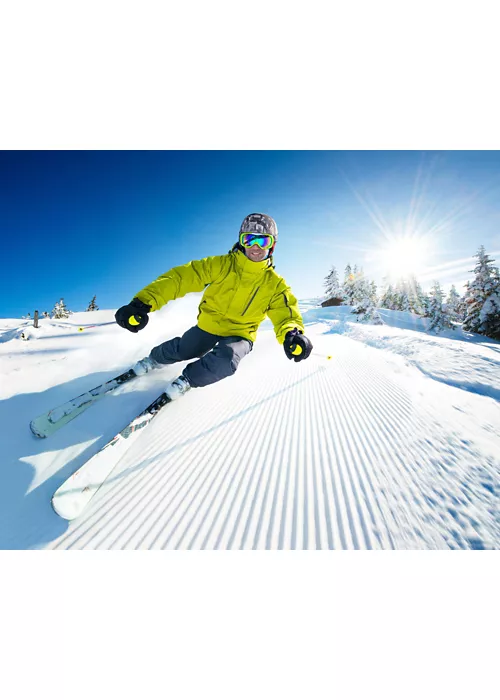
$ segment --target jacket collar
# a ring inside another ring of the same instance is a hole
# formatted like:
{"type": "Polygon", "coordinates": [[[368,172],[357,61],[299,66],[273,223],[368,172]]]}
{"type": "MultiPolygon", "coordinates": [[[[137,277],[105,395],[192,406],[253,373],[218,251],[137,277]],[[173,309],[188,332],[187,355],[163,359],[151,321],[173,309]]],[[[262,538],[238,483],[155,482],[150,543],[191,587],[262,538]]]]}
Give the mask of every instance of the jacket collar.
{"type": "Polygon", "coordinates": [[[268,258],[260,262],[254,262],[247,258],[243,252],[238,250],[234,251],[236,264],[237,267],[242,273],[246,274],[257,275],[266,270],[270,265],[270,259],[268,258]]]}

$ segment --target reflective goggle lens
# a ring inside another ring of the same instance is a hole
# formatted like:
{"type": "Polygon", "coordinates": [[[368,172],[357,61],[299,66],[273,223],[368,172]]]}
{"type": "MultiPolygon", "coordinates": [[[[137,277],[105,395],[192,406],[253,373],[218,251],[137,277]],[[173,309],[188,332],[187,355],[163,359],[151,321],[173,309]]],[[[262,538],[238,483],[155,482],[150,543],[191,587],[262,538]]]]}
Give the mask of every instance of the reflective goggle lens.
{"type": "Polygon", "coordinates": [[[240,243],[245,247],[250,247],[256,244],[262,249],[267,249],[271,248],[274,243],[274,237],[271,235],[265,235],[249,233],[240,233],[240,243]]]}

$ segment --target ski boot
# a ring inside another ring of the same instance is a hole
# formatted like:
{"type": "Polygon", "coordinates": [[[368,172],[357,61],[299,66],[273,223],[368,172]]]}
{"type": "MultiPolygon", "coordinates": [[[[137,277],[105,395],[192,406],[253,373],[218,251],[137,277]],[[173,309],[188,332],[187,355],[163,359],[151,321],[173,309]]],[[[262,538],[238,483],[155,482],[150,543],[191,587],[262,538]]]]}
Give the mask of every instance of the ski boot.
{"type": "Polygon", "coordinates": [[[141,360],[136,363],[132,368],[137,376],[141,376],[155,369],[163,368],[163,365],[155,361],[151,356],[147,356],[141,360]]]}
{"type": "Polygon", "coordinates": [[[172,401],[177,399],[184,395],[191,387],[188,380],[181,374],[179,377],[175,379],[168,383],[165,389],[165,392],[172,401]]]}

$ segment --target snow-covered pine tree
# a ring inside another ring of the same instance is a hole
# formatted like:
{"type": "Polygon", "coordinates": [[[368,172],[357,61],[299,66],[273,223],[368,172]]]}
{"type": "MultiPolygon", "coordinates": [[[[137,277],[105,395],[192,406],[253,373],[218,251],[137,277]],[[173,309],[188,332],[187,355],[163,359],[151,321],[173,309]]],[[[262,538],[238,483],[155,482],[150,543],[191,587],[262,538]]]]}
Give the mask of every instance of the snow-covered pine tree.
{"type": "Polygon", "coordinates": [[[455,285],[452,284],[447,297],[446,302],[446,312],[449,318],[450,322],[459,323],[463,321],[463,318],[461,314],[461,310],[462,300],[456,289],[455,285]]]}
{"type": "Polygon", "coordinates": [[[97,304],[96,303],[96,295],[94,295],[88,306],[88,307],[86,310],[87,312],[100,310],[97,304]]]}
{"type": "Polygon", "coordinates": [[[374,303],[369,293],[360,300],[355,302],[351,313],[359,315],[358,320],[371,323],[378,325],[382,325],[383,323],[376,307],[376,303],[374,303]]]}
{"type": "Polygon", "coordinates": [[[424,317],[428,317],[429,316],[430,304],[430,298],[429,294],[423,292],[421,296],[420,297],[420,301],[422,309],[422,312],[424,317]]]}
{"type": "Polygon", "coordinates": [[[433,285],[430,292],[430,301],[428,314],[430,319],[428,330],[438,333],[445,328],[450,327],[450,324],[444,308],[443,307],[443,292],[441,288],[440,283],[436,281],[433,285]]]}
{"type": "Polygon", "coordinates": [[[48,311],[44,311],[43,313],[43,317],[48,318],[50,317],[50,315],[48,311]]]}
{"type": "Polygon", "coordinates": [[[430,298],[428,294],[422,291],[420,295],[419,296],[419,300],[422,310],[422,314],[424,317],[428,315],[428,313],[430,302],[430,298]]]}
{"type": "Polygon", "coordinates": [[[401,278],[399,289],[399,298],[400,310],[407,312],[411,312],[410,293],[410,289],[407,281],[401,278]]]}
{"type": "Polygon", "coordinates": [[[457,314],[458,312],[460,322],[463,323],[466,314],[466,310],[465,295],[464,295],[460,297],[460,298],[457,309],[457,314]]]}
{"type": "Polygon", "coordinates": [[[468,295],[470,284],[472,283],[468,280],[463,286],[464,290],[463,296],[461,298],[459,309],[460,309],[460,313],[462,324],[462,329],[464,323],[467,316],[468,308],[468,295]]]}
{"type": "Polygon", "coordinates": [[[364,311],[360,316],[360,320],[363,322],[370,323],[376,325],[383,325],[382,319],[375,305],[370,304],[364,311]]]}
{"type": "Polygon", "coordinates": [[[356,267],[356,274],[353,274],[355,278],[352,290],[352,300],[353,308],[352,313],[360,315],[360,320],[367,322],[378,324],[382,324],[382,321],[377,311],[376,306],[377,302],[376,285],[365,278],[363,269],[357,271],[356,267]]]}
{"type": "Polygon", "coordinates": [[[488,336],[492,338],[499,339],[498,331],[500,323],[500,276],[498,268],[493,266],[493,261],[485,251],[484,246],[481,246],[475,256],[478,260],[474,269],[475,277],[472,283],[468,283],[465,297],[466,313],[463,325],[464,330],[488,336]]]}
{"type": "Polygon", "coordinates": [[[343,298],[343,295],[338,276],[335,266],[332,266],[331,270],[325,278],[324,282],[325,292],[325,300],[333,298],[343,298]]]}
{"type": "Polygon", "coordinates": [[[425,309],[425,304],[423,299],[424,295],[421,286],[414,275],[410,275],[408,282],[408,293],[409,311],[419,315],[424,315],[425,309]]]}
{"type": "Polygon", "coordinates": [[[407,278],[400,278],[395,285],[394,288],[390,287],[390,297],[387,293],[389,288],[383,298],[383,304],[381,301],[381,306],[420,315],[424,315],[425,311],[425,296],[420,285],[414,276],[412,275],[407,278]],[[390,304],[390,306],[384,306],[384,304],[390,304]]]}
{"type": "Polygon", "coordinates": [[[396,282],[394,289],[393,298],[393,309],[400,311],[408,311],[409,305],[407,291],[403,278],[396,282]]]}
{"type": "Polygon", "coordinates": [[[353,305],[353,297],[354,293],[355,277],[353,273],[352,269],[349,263],[348,263],[345,269],[344,278],[344,282],[342,288],[343,296],[345,299],[347,305],[353,305]]]}
{"type": "Polygon", "coordinates": [[[356,266],[353,274],[352,294],[351,297],[353,305],[362,304],[366,305],[366,304],[370,303],[371,291],[371,285],[365,277],[362,269],[358,271],[356,266]]]}
{"type": "Polygon", "coordinates": [[[379,303],[380,307],[386,309],[393,310],[395,302],[394,297],[394,291],[393,287],[390,283],[385,289],[384,293],[383,293],[379,303]]]}
{"type": "Polygon", "coordinates": [[[60,301],[55,304],[53,309],[51,313],[51,317],[57,319],[68,318],[72,312],[66,307],[63,297],[60,301]]]}
{"type": "Polygon", "coordinates": [[[500,288],[499,291],[493,293],[488,296],[482,308],[481,312],[482,326],[485,330],[485,335],[496,340],[500,340],[500,288]]]}

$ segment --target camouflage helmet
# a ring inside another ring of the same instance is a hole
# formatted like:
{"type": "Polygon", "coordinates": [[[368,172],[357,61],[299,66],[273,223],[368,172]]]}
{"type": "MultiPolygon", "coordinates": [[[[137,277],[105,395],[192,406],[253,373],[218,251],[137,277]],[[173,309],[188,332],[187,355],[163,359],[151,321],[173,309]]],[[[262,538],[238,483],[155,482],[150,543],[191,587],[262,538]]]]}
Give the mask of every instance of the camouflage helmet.
{"type": "Polygon", "coordinates": [[[272,217],[262,213],[253,213],[247,216],[246,216],[241,225],[240,229],[240,233],[251,233],[272,235],[274,238],[275,244],[278,239],[278,231],[276,223],[272,217]]]}

